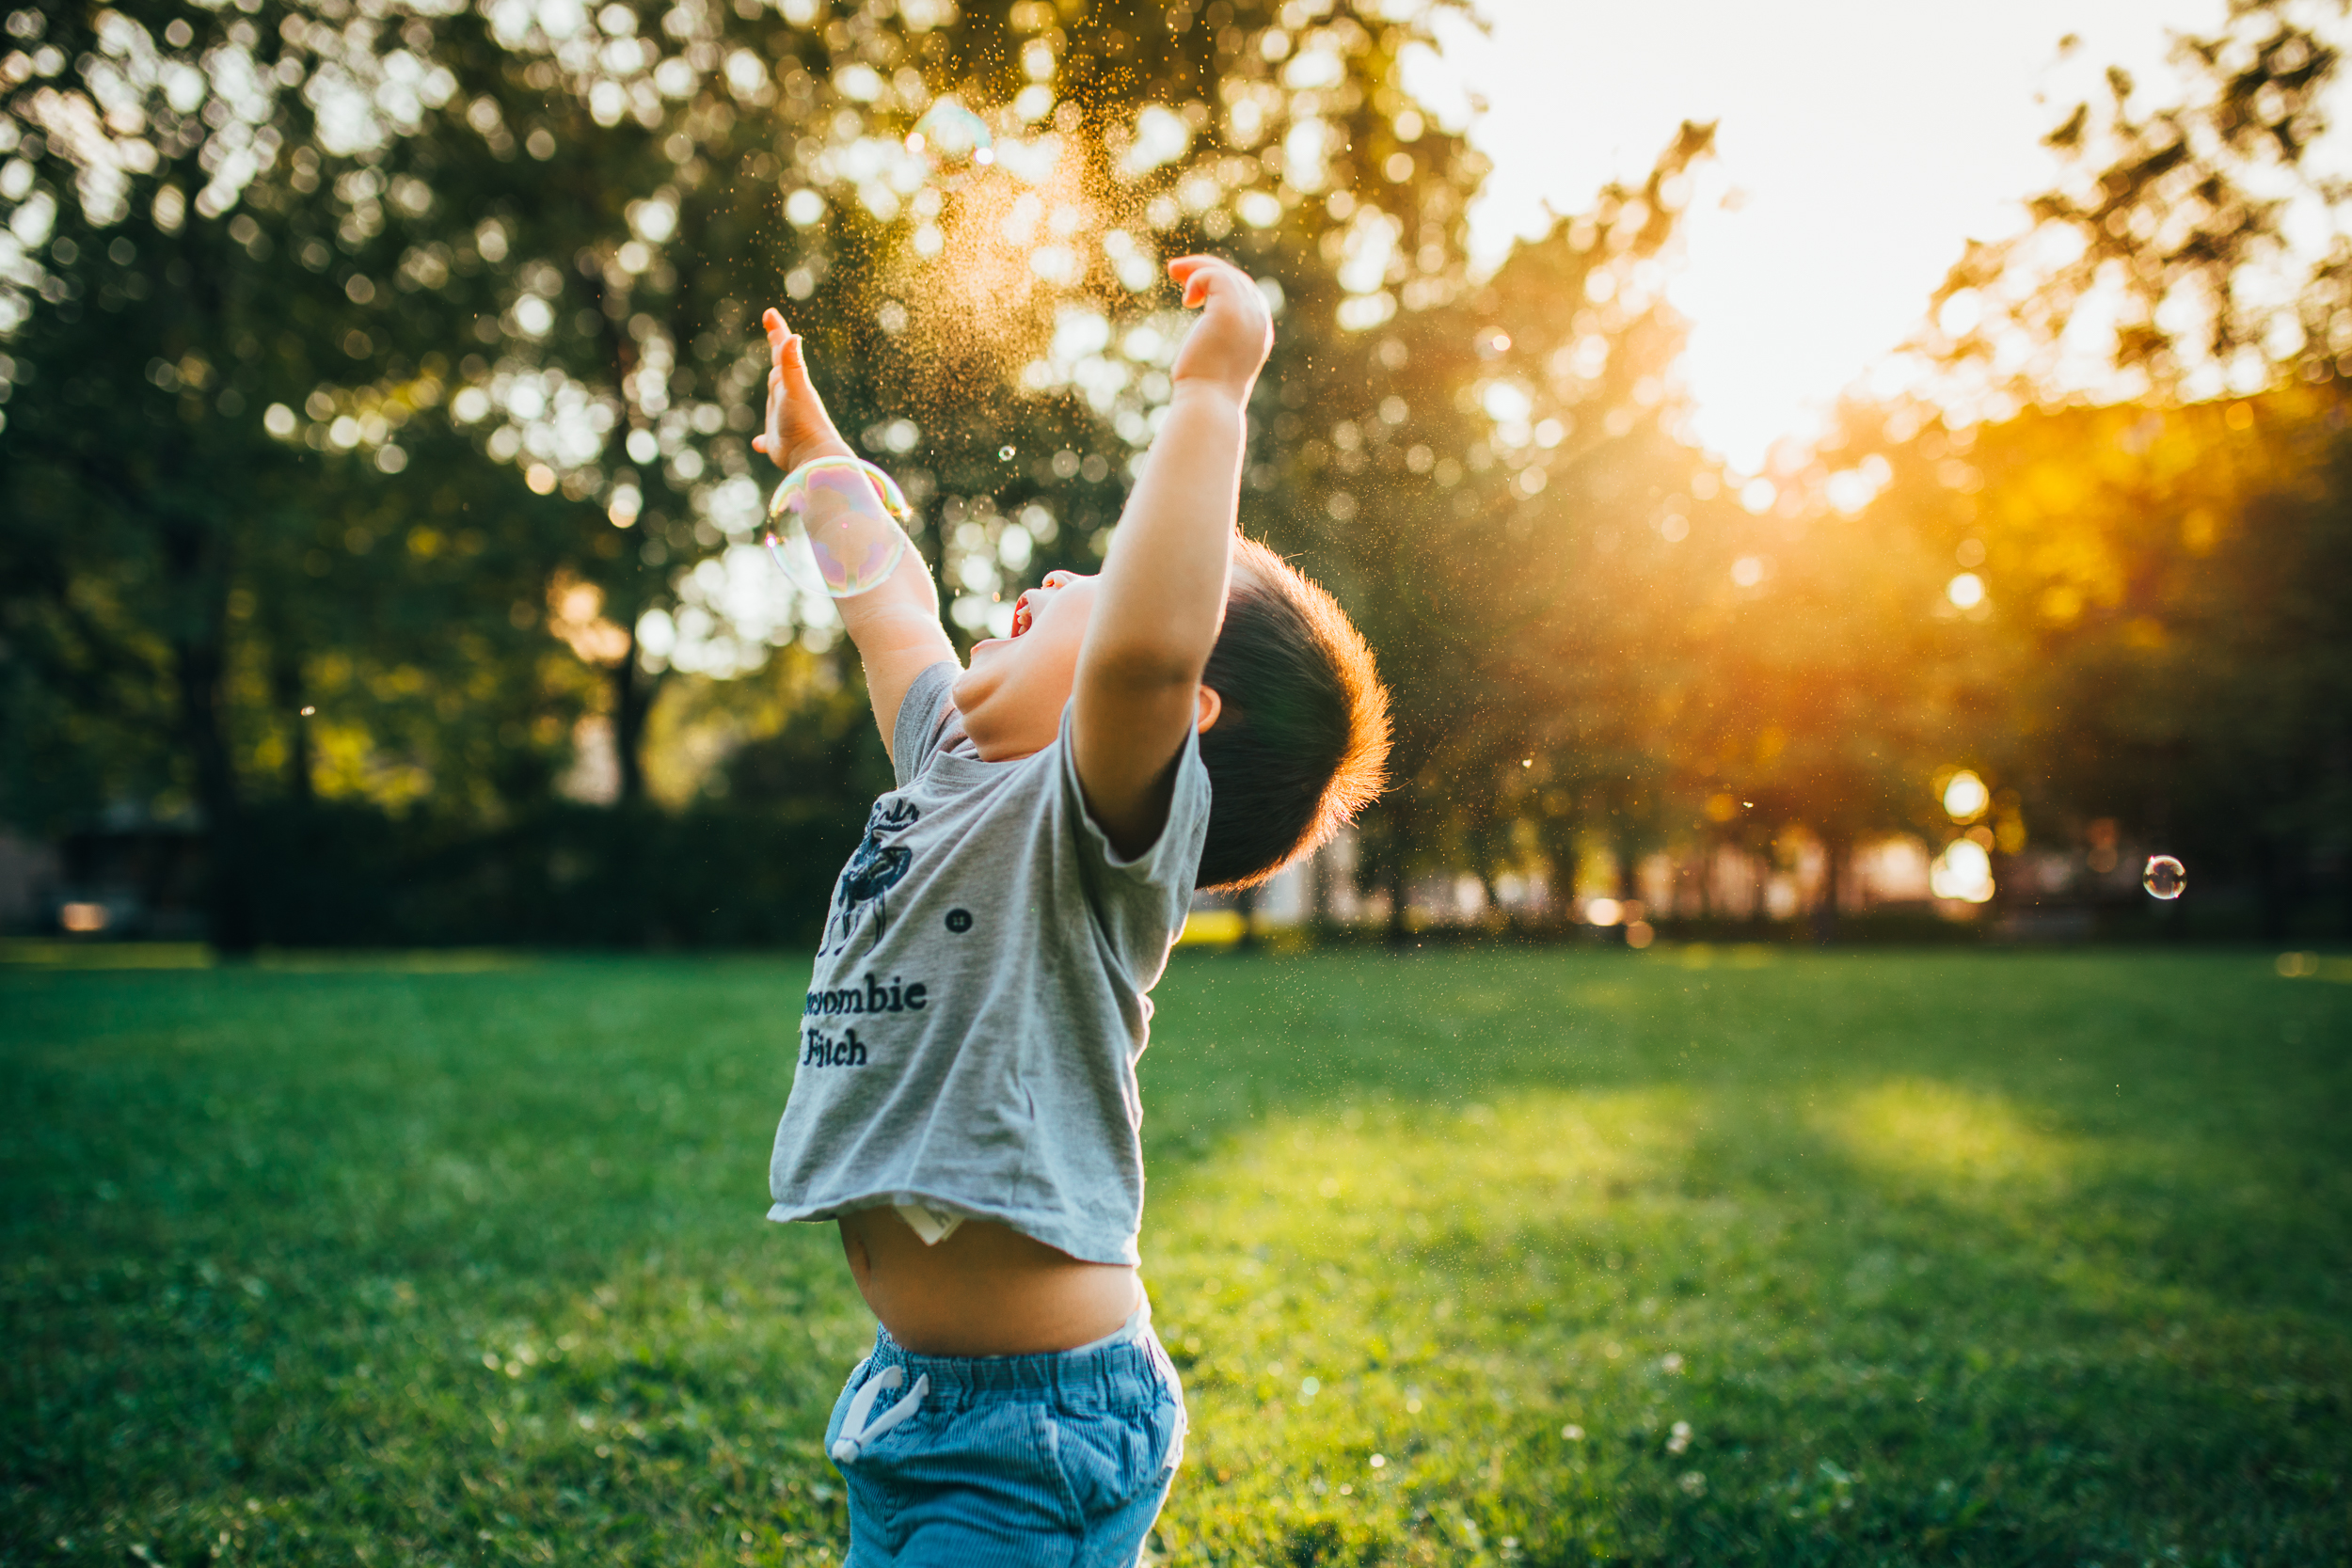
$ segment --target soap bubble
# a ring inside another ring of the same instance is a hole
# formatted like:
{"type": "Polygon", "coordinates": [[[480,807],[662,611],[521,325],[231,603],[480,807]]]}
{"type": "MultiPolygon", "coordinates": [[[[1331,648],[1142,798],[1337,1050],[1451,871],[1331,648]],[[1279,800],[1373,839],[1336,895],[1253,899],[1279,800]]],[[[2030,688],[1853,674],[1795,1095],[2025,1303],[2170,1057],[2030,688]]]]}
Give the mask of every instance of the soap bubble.
{"type": "Polygon", "coordinates": [[[1010,445],[1006,445],[999,448],[997,455],[1001,461],[1009,461],[1015,454],[1015,448],[1010,445]]]}
{"type": "Polygon", "coordinates": [[[993,135],[982,118],[953,103],[942,101],[921,117],[906,140],[908,150],[923,159],[936,182],[953,187],[994,162],[993,135]]]}
{"type": "Polygon", "coordinates": [[[792,471],[778,487],[770,504],[770,529],[764,542],[786,577],[804,591],[842,598],[867,593],[886,579],[905,554],[908,543],[900,522],[912,515],[904,496],[887,476],[849,457],[818,458],[792,471]]]}
{"type": "Polygon", "coordinates": [[[2158,900],[2167,901],[2177,899],[2185,892],[2186,883],[2185,869],[2179,860],[2167,854],[2149,857],[2143,871],[2142,885],[2148,894],[2158,900]]]}
{"type": "Polygon", "coordinates": [[[1479,357],[1487,360],[1499,359],[1512,348],[1512,340],[1509,335],[1499,328],[1489,327],[1480,331],[1474,338],[1474,348],[1479,357]]]}

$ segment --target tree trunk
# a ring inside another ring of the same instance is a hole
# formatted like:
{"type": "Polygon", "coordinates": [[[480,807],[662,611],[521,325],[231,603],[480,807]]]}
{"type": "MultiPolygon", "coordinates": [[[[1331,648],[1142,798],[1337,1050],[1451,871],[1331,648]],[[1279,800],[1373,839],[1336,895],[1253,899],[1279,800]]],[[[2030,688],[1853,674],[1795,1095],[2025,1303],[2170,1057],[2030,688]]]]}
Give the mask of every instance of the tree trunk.
{"type": "Polygon", "coordinates": [[[1821,895],[1813,911],[1813,933],[1817,944],[1828,945],[1836,941],[1840,914],[1840,882],[1851,850],[1844,839],[1824,837],[1824,879],[1821,895]]]}
{"type": "Polygon", "coordinates": [[[613,737],[619,774],[618,803],[628,807],[640,803],[645,795],[642,752],[645,726],[660,678],[644,672],[639,663],[634,626],[630,626],[628,651],[610,671],[613,693],[613,737]]]}
{"type": "Polygon", "coordinates": [[[225,621],[226,593],[217,579],[192,585],[201,605],[171,644],[183,737],[194,770],[196,790],[206,822],[208,934],[214,946],[224,955],[248,956],[260,942],[245,815],[227,731],[222,688],[226,659],[219,634],[225,621]]]}
{"type": "Polygon", "coordinates": [[[299,657],[281,636],[273,639],[271,668],[272,693],[282,720],[292,726],[286,770],[286,783],[289,796],[298,807],[308,809],[314,800],[312,747],[299,657]]]}
{"type": "Polygon", "coordinates": [[[1235,896],[1235,908],[1241,919],[1241,933],[1235,948],[1236,952],[1251,952],[1260,945],[1255,924],[1259,892],[1257,886],[1242,889],[1235,896]]]}
{"type": "Polygon", "coordinates": [[[161,553],[169,592],[166,637],[177,702],[180,735],[190,767],[205,833],[207,936],[223,955],[248,956],[260,942],[247,829],[228,729],[225,690],[230,562],[221,531],[207,517],[170,511],[160,518],[161,553]]]}

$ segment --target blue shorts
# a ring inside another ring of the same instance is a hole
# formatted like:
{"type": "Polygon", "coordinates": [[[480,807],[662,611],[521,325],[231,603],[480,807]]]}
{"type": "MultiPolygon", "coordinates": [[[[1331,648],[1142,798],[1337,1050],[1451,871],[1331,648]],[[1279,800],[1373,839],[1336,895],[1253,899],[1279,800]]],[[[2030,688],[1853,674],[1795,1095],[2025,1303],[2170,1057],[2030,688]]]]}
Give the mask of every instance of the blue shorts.
{"type": "Polygon", "coordinates": [[[874,1353],[852,1372],[831,1415],[825,1446],[845,1479],[852,1533],[846,1568],[1132,1568],[1166,1497],[1181,1452],[1185,1418],[1178,1373],[1146,1320],[1131,1338],[1064,1353],[996,1357],[937,1357],[914,1354],[879,1330],[874,1353]]]}

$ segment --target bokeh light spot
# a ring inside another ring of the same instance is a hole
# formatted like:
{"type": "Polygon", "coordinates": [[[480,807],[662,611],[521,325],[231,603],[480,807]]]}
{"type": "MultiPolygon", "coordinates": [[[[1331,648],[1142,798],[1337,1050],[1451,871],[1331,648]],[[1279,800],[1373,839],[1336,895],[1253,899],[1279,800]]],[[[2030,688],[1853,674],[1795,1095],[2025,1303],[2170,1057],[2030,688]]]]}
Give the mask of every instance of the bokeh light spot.
{"type": "Polygon", "coordinates": [[[1943,790],[1942,800],[1945,811],[1956,822],[1968,823],[1982,814],[1991,800],[1989,790],[1979,776],[1971,770],[1963,769],[1952,775],[1943,790]]]}

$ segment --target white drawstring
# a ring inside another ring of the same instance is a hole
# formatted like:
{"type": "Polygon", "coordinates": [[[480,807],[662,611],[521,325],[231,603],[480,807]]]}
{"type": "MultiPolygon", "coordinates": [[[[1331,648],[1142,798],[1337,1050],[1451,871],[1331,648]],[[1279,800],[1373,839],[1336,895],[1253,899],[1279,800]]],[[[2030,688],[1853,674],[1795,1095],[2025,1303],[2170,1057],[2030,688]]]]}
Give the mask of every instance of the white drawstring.
{"type": "Polygon", "coordinates": [[[898,1387],[904,1381],[901,1368],[892,1365],[866,1383],[853,1398],[839,1437],[831,1448],[832,1458],[844,1465],[857,1460],[863,1445],[868,1445],[916,1412],[930,1388],[928,1373],[918,1377],[910,1392],[869,1423],[866,1419],[882,1392],[898,1387]]]}

